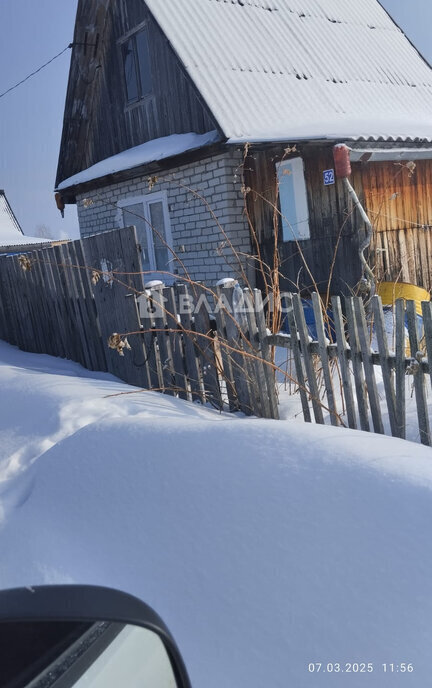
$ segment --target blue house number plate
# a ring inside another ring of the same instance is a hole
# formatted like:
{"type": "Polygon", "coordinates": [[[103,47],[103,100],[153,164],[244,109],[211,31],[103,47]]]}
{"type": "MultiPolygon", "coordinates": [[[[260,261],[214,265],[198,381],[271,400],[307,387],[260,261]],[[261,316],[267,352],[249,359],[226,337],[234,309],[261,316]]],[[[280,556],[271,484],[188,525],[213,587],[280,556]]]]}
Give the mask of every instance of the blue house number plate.
{"type": "Polygon", "coordinates": [[[324,184],[326,186],[335,184],[335,180],[334,169],[328,169],[330,170],[326,170],[323,172],[324,184]]]}

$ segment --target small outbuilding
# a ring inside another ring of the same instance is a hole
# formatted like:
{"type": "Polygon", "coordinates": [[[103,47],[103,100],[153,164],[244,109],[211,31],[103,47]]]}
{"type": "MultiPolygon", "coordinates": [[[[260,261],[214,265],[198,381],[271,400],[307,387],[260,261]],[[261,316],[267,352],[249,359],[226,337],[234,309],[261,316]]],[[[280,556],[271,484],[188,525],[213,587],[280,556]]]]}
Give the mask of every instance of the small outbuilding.
{"type": "Polygon", "coordinates": [[[41,245],[51,245],[51,240],[42,238],[26,236],[23,232],[21,227],[9,203],[4,190],[0,190],[0,254],[22,252],[36,248],[41,245]]]}

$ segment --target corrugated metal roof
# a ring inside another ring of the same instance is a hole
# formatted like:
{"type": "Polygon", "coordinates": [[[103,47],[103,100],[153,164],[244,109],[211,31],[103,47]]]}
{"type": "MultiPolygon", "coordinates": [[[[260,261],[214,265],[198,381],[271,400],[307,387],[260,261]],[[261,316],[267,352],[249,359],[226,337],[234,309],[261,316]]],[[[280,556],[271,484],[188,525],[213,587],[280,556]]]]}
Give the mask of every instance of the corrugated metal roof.
{"type": "Polygon", "coordinates": [[[35,237],[31,237],[24,235],[20,226],[14,214],[3,190],[0,190],[0,247],[16,248],[19,247],[50,243],[51,240],[35,237]]]}
{"type": "Polygon", "coordinates": [[[317,138],[432,139],[432,70],[376,0],[149,0],[145,1],[173,46],[220,125],[227,138],[233,141],[261,141],[317,138]]]}
{"type": "Polygon", "coordinates": [[[11,208],[4,191],[0,189],[0,239],[6,235],[16,236],[18,240],[22,234],[22,230],[11,208]]]}
{"type": "Polygon", "coordinates": [[[6,248],[11,249],[22,249],[25,247],[38,246],[52,244],[54,240],[43,238],[37,237],[33,237],[25,235],[18,234],[15,236],[0,236],[0,248],[2,249],[6,248]]]}

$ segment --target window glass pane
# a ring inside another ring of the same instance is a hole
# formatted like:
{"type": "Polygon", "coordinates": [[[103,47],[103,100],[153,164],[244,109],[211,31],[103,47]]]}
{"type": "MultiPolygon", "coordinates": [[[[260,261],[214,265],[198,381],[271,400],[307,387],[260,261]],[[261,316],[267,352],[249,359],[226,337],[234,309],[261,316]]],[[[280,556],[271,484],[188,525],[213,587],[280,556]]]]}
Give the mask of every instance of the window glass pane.
{"type": "Polygon", "coordinates": [[[128,103],[137,100],[139,96],[138,87],[138,83],[136,63],[135,52],[135,40],[134,37],[125,42],[122,47],[124,68],[128,103]]]}
{"type": "Polygon", "coordinates": [[[144,212],[143,203],[133,205],[123,208],[123,214],[124,226],[126,227],[134,225],[136,227],[138,240],[142,250],[142,267],[143,271],[149,271],[152,269],[147,240],[147,227],[148,225],[144,218],[144,212]]]}
{"type": "Polygon", "coordinates": [[[172,262],[170,262],[172,255],[166,245],[166,231],[164,217],[163,206],[162,202],[149,203],[150,219],[153,230],[153,237],[156,265],[156,270],[168,271],[172,271],[172,262]]]}
{"type": "Polygon", "coordinates": [[[282,218],[283,240],[288,241],[307,239],[310,238],[309,217],[306,185],[305,181],[303,160],[299,157],[284,161],[277,166],[277,170],[279,185],[279,195],[282,218]]]}
{"type": "Polygon", "coordinates": [[[138,59],[140,83],[141,91],[140,96],[142,97],[152,92],[152,86],[150,64],[150,60],[148,40],[147,30],[139,32],[136,36],[137,54],[138,59]]]}

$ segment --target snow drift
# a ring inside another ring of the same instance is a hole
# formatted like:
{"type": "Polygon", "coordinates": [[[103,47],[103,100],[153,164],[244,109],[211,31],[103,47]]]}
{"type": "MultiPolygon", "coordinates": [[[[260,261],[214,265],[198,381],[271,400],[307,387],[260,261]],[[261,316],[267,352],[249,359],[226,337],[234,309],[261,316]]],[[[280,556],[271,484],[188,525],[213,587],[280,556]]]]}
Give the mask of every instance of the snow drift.
{"type": "Polygon", "coordinates": [[[429,448],[389,438],[336,428],[225,416],[151,392],[105,397],[131,389],[104,374],[96,379],[75,364],[28,354],[0,345],[2,400],[0,421],[3,521],[0,533],[1,587],[69,581],[113,586],[137,595],[159,611],[178,641],[195,688],[271,688],[331,686],[421,686],[429,684],[432,635],[432,556],[429,530],[432,517],[432,454],[429,448]],[[372,662],[375,670],[367,675],[322,673],[318,676],[307,671],[310,662],[372,662]],[[383,674],[383,662],[413,662],[413,674],[383,674]]]}

